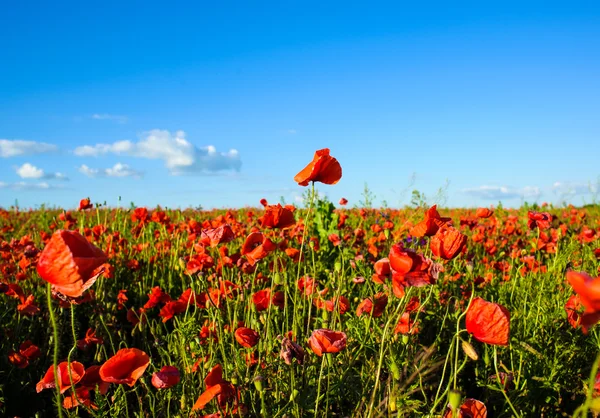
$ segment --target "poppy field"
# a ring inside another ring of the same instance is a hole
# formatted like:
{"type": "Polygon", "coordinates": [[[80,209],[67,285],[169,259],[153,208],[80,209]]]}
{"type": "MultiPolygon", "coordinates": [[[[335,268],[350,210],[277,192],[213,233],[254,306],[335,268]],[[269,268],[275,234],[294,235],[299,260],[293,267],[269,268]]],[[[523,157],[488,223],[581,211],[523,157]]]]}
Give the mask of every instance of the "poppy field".
{"type": "Polygon", "coordinates": [[[15,417],[405,417],[585,417],[600,414],[600,329],[600,206],[525,205],[517,210],[500,207],[454,209],[423,203],[400,209],[357,207],[344,199],[334,203],[316,193],[341,181],[343,166],[324,148],[293,179],[306,194],[303,207],[270,203],[262,199],[259,207],[212,211],[134,207],[108,208],[85,197],[74,210],[45,209],[24,211],[14,208],[0,209],[0,298],[4,305],[0,327],[0,416],[15,417]]]}

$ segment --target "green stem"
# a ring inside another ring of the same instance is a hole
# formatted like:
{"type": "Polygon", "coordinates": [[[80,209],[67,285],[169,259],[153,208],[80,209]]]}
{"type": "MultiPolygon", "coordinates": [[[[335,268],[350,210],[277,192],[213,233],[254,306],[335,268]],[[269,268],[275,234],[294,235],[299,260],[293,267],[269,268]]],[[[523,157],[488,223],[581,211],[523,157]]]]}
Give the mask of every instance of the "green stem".
{"type": "Polygon", "coordinates": [[[52,325],[53,335],[54,350],[53,351],[53,368],[55,384],[55,400],[58,411],[58,417],[61,418],[63,417],[63,413],[61,404],[60,387],[58,376],[58,357],[59,353],[58,328],[54,311],[52,305],[52,299],[51,286],[49,282],[47,285],[47,304],[50,316],[50,320],[52,325]]]}
{"type": "Polygon", "coordinates": [[[71,357],[73,353],[77,347],[77,338],[75,326],[75,315],[74,306],[75,306],[72,302],[70,306],[71,322],[71,327],[73,339],[73,345],[70,350],[67,357],[68,371],[69,379],[71,387],[71,391],[75,400],[77,404],[79,403],[76,392],[74,383],[73,381],[71,363],[71,357]]]}

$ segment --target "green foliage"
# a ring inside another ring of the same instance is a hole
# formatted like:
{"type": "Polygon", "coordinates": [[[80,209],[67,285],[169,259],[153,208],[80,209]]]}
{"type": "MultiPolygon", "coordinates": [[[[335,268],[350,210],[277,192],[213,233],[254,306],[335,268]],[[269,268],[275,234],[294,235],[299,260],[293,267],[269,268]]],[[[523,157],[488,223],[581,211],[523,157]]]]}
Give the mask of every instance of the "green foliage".
{"type": "MultiPolygon", "coordinates": [[[[0,212],[1,282],[20,285],[25,296],[32,295],[39,312],[29,317],[16,309],[24,302],[8,292],[0,296],[6,307],[0,317],[0,414],[4,416],[57,416],[53,390],[36,391],[35,386],[51,365],[54,342],[58,344],[60,361],[65,360],[74,343],[72,331],[80,340],[91,327],[104,341],[87,351],[76,349],[71,357],[87,366],[101,365],[121,347],[135,347],[147,352],[153,361],[134,387],[113,384],[105,396],[93,390],[94,409],[81,406],[64,412],[65,417],[114,417],[127,416],[188,417],[197,398],[207,389],[204,380],[212,366],[223,365],[223,378],[237,387],[240,402],[252,417],[352,416],[357,417],[437,417],[443,414],[451,392],[461,400],[472,397],[485,403],[491,417],[554,417],[599,410],[594,395],[594,359],[600,349],[600,327],[592,327],[587,335],[569,324],[565,304],[573,292],[564,277],[569,267],[596,275],[600,264],[594,251],[599,248],[600,207],[555,209],[531,204],[514,211],[498,205],[492,219],[475,219],[473,210],[441,210],[469,239],[466,252],[447,262],[433,256],[427,241],[409,240],[405,222],[419,222],[429,202],[423,193],[413,191],[412,209],[339,209],[309,188],[305,196],[306,207],[293,212],[298,225],[283,231],[262,230],[275,244],[303,252],[299,264],[281,250],[274,251],[249,271],[239,253],[245,238],[257,224],[257,210],[223,211],[164,210],[169,220],[165,225],[152,221],[140,226],[131,219],[131,210],[101,208],[73,214],[77,221],[68,227],[79,230],[111,256],[113,278],[101,277],[91,288],[96,298],[76,306],[73,327],[69,307],[59,307],[59,299],[51,299],[60,333],[56,342],[50,331],[45,288],[33,265],[20,264],[28,244],[42,250],[45,235],[66,226],[58,210],[0,212]],[[434,285],[405,288],[405,295],[395,293],[390,276],[381,284],[373,280],[375,261],[388,256],[392,245],[399,243],[444,266],[434,285]],[[479,342],[466,332],[464,315],[472,295],[500,304],[510,311],[510,341],[507,347],[496,347],[479,342]],[[166,321],[160,314],[166,303],[140,311],[157,285],[175,302],[188,287],[198,295],[223,292],[205,306],[190,305],[166,321]],[[318,358],[306,343],[314,330],[321,328],[342,331],[348,336],[346,349],[318,358]],[[236,238],[227,245],[227,253],[201,243],[201,230],[226,222],[234,227],[236,238]],[[169,389],[158,390],[151,385],[152,374],[166,365],[175,365],[181,372],[181,383],[169,389]],[[41,355],[24,368],[17,368],[8,358],[27,339],[40,347],[41,355]],[[528,209],[550,210],[555,220],[547,231],[527,229],[528,209]],[[283,341],[289,334],[307,352],[302,365],[295,358],[289,366],[280,356],[283,341]],[[261,311],[253,301],[254,294],[263,289],[281,293],[282,308],[272,304],[261,311]],[[261,338],[253,349],[240,346],[233,334],[240,325],[257,331],[261,338]],[[379,317],[357,312],[367,299],[379,294],[389,298],[379,317]],[[212,266],[193,273],[188,272],[190,258],[203,252],[214,261],[212,266]],[[395,329],[415,301],[420,305],[409,314],[419,332],[402,334],[395,329]],[[315,279],[312,295],[299,289],[298,278],[315,279]],[[580,235],[585,228],[595,230],[595,239],[585,242],[580,235]],[[465,354],[463,341],[477,353],[475,360],[465,354]],[[230,294],[222,290],[226,281],[235,285],[230,294]],[[514,232],[508,231],[509,217],[516,219],[514,232]],[[143,321],[131,323],[131,309],[143,321]],[[542,248],[538,244],[545,234],[549,239],[542,248]],[[328,236],[341,237],[335,247],[328,236]],[[105,227],[96,237],[92,228],[105,227]],[[121,290],[128,299],[117,302],[121,290]],[[342,297],[346,298],[350,307],[343,309],[342,297]],[[308,244],[317,240],[321,249],[308,244]]],[[[201,411],[201,415],[220,412],[214,399],[201,411]]],[[[365,184],[364,203],[372,204],[374,197],[365,184]]]]}

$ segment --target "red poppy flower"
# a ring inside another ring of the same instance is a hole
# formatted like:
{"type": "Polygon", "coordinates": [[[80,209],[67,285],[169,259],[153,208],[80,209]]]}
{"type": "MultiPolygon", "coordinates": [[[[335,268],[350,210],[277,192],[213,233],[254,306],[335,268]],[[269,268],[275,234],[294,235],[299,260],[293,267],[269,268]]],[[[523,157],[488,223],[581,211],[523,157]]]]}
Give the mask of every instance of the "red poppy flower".
{"type": "MultiPolygon", "coordinates": [[[[57,367],[58,378],[60,393],[63,393],[71,387],[71,379],[72,377],[73,385],[78,383],[82,379],[85,374],[85,368],[80,362],[71,362],[69,367],[67,362],[60,362],[57,367]],[[71,373],[71,377],[69,377],[69,368],[71,373]]],[[[45,389],[51,389],[56,387],[54,372],[54,365],[51,365],[44,376],[36,386],[36,390],[38,393],[45,389]]]]}
{"type": "Polygon", "coordinates": [[[201,241],[212,248],[214,248],[221,244],[230,242],[235,239],[235,235],[233,231],[229,225],[225,224],[215,228],[209,229],[201,231],[201,241]]]}
{"type": "Polygon", "coordinates": [[[84,338],[80,340],[77,340],[77,346],[80,350],[84,351],[88,351],[89,349],[97,344],[103,344],[103,339],[96,336],[96,332],[93,328],[89,328],[86,332],[86,334],[84,338]]]}
{"type": "Polygon", "coordinates": [[[508,345],[510,329],[510,313],[506,308],[498,304],[486,301],[480,297],[476,297],[472,301],[468,309],[466,316],[466,330],[470,333],[479,341],[493,345],[508,345]]]}
{"type": "Polygon", "coordinates": [[[407,310],[402,314],[398,322],[395,327],[394,332],[396,334],[418,334],[419,330],[418,326],[415,326],[414,321],[410,318],[410,314],[407,306],[407,310]]]}
{"type": "Polygon", "coordinates": [[[494,212],[494,211],[488,208],[485,208],[481,207],[476,210],[476,216],[479,218],[488,218],[492,216],[494,212]]]}
{"type": "Polygon", "coordinates": [[[286,208],[281,206],[281,203],[276,205],[268,205],[264,215],[258,219],[260,224],[262,228],[281,229],[285,229],[293,226],[296,222],[293,214],[290,210],[286,208]]]}
{"type": "Polygon", "coordinates": [[[153,373],[152,377],[151,382],[154,387],[158,389],[166,389],[171,387],[179,383],[180,379],[180,373],[177,367],[173,366],[163,366],[160,371],[153,373]]]}
{"type": "Polygon", "coordinates": [[[320,182],[331,185],[335,184],[342,178],[342,169],[339,163],[335,158],[330,156],[330,150],[327,148],[316,151],[313,160],[293,178],[301,186],[307,186],[311,182],[320,182]]]}
{"type": "Polygon", "coordinates": [[[345,333],[326,329],[316,329],[312,334],[308,341],[309,346],[316,355],[320,357],[325,353],[336,353],[345,349],[346,348],[347,338],[345,333]]]}
{"type": "Polygon", "coordinates": [[[441,217],[437,211],[437,205],[433,205],[432,207],[428,209],[423,220],[416,225],[411,228],[409,232],[411,236],[417,237],[428,236],[433,236],[441,226],[451,222],[451,218],[441,217]]]}
{"type": "Polygon", "coordinates": [[[241,250],[241,254],[245,255],[251,265],[253,265],[259,260],[266,257],[270,252],[274,251],[277,247],[271,240],[259,232],[252,232],[246,239],[241,250]]]}
{"type": "Polygon", "coordinates": [[[386,280],[391,276],[391,270],[389,258],[385,257],[375,262],[374,267],[375,272],[372,277],[374,282],[380,284],[384,284],[386,280]]]}
{"type": "Polygon", "coordinates": [[[339,205],[343,206],[347,205],[348,201],[347,199],[342,197],[339,201],[339,205]]]}
{"type": "Polygon", "coordinates": [[[151,293],[149,295],[149,300],[144,304],[143,309],[150,309],[160,304],[165,303],[171,301],[171,297],[166,293],[158,286],[156,286],[151,289],[151,293]]]}
{"type": "Polygon", "coordinates": [[[116,354],[105,362],[101,367],[99,373],[103,381],[111,383],[122,384],[126,384],[133,387],[136,382],[143,374],[150,362],[149,356],[143,351],[136,348],[124,348],[119,350],[116,354]]]}
{"type": "Polygon", "coordinates": [[[450,260],[454,258],[462,251],[465,246],[467,241],[467,237],[456,229],[452,227],[445,227],[439,228],[438,232],[430,239],[430,247],[433,254],[446,260],[450,260]]]}
{"type": "Polygon", "coordinates": [[[388,302],[388,296],[384,293],[378,293],[372,298],[367,298],[362,301],[357,308],[356,315],[360,317],[364,313],[369,313],[373,317],[380,317],[383,313],[388,302]]]}
{"type": "Polygon", "coordinates": [[[89,366],[85,371],[85,375],[81,380],[79,384],[80,386],[88,388],[90,390],[96,390],[96,387],[101,394],[106,394],[110,385],[108,382],[104,382],[101,378],[99,373],[101,366],[97,365],[89,366]]]}
{"type": "Polygon", "coordinates": [[[600,311],[600,277],[594,278],[583,272],[568,271],[566,275],[567,280],[571,285],[574,291],[578,294],[582,304],[586,308],[586,312],[596,312],[600,311]]]}
{"type": "Polygon", "coordinates": [[[223,372],[221,364],[218,364],[213,367],[204,380],[206,387],[206,391],[201,394],[196,401],[192,409],[194,411],[203,409],[213,398],[217,397],[218,404],[223,408],[231,401],[235,400],[236,394],[236,389],[231,383],[223,379],[222,374],[223,372]]]}
{"type": "Polygon", "coordinates": [[[29,365],[29,361],[26,356],[22,355],[22,354],[11,349],[8,354],[8,359],[10,363],[16,367],[21,369],[25,368],[29,365]]]}
{"type": "Polygon", "coordinates": [[[244,347],[249,348],[254,347],[258,342],[260,338],[259,333],[249,328],[241,327],[236,329],[234,335],[237,342],[244,347]]]}
{"type": "Polygon", "coordinates": [[[390,252],[388,257],[390,266],[395,273],[405,274],[409,272],[414,270],[414,266],[419,265],[422,261],[422,257],[410,249],[404,249],[400,244],[396,244],[391,247],[390,252]]]}
{"type": "Polygon", "coordinates": [[[80,200],[79,206],[78,210],[80,211],[89,209],[93,208],[93,204],[91,202],[89,198],[85,198],[80,200]]]}
{"type": "Polygon", "coordinates": [[[583,310],[583,306],[580,299],[578,295],[572,295],[568,300],[565,306],[565,310],[567,314],[568,323],[569,322],[573,328],[578,328],[581,323],[581,311],[583,310]]]}
{"type": "MultiPolygon", "coordinates": [[[[481,401],[467,397],[459,409],[457,417],[460,418],[487,418],[487,409],[485,405],[481,401]]],[[[453,418],[452,410],[449,405],[442,418],[453,418]]]]}
{"type": "Polygon", "coordinates": [[[41,278],[51,284],[54,290],[66,296],[77,298],[95,282],[102,271],[102,266],[107,260],[107,256],[84,237],[77,232],[64,230],[60,230],[55,232],[40,255],[37,266],[37,270],[41,278]]]}
{"type": "Polygon", "coordinates": [[[176,315],[182,313],[186,311],[188,305],[184,302],[180,300],[172,301],[166,303],[161,309],[159,314],[162,318],[162,322],[166,322],[171,319],[176,315]]]}
{"type": "Polygon", "coordinates": [[[528,211],[528,228],[531,229],[539,228],[540,229],[546,229],[550,227],[552,220],[552,215],[546,211],[542,213],[533,211],[528,211]]]}

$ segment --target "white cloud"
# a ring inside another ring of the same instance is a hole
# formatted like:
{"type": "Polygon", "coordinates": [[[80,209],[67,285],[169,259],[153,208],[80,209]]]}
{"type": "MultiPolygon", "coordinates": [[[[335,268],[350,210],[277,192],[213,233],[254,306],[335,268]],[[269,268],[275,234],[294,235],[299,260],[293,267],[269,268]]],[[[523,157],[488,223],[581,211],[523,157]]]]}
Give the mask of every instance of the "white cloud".
{"type": "Polygon", "coordinates": [[[496,200],[522,198],[531,198],[538,199],[542,194],[539,187],[531,186],[527,186],[519,189],[507,186],[497,186],[484,185],[474,188],[468,188],[462,189],[462,193],[470,196],[487,200],[496,200]]]}
{"type": "Polygon", "coordinates": [[[33,141],[0,139],[0,157],[6,158],[23,155],[28,155],[39,154],[56,151],[58,147],[52,144],[44,143],[33,141]]]}
{"type": "Polygon", "coordinates": [[[53,185],[46,182],[32,183],[24,182],[8,183],[0,182],[0,188],[18,190],[35,190],[39,191],[43,190],[58,189],[62,188],[61,186],[53,185]]]}
{"type": "Polygon", "coordinates": [[[29,163],[25,163],[21,166],[16,168],[16,172],[21,178],[26,179],[49,179],[64,180],[68,180],[67,176],[61,173],[46,173],[41,169],[29,163]]]}
{"type": "Polygon", "coordinates": [[[134,177],[139,178],[143,176],[143,172],[132,169],[126,164],[116,163],[112,168],[100,169],[91,168],[86,165],[81,165],[78,170],[81,173],[89,177],[95,178],[96,177],[134,177]]]}
{"type": "Polygon", "coordinates": [[[295,129],[288,129],[287,132],[288,134],[293,135],[297,134],[299,132],[295,129]]]}
{"type": "Polygon", "coordinates": [[[598,193],[600,186],[600,181],[595,184],[591,182],[587,184],[572,182],[564,182],[556,181],[552,187],[552,191],[556,194],[562,196],[571,196],[598,193]]]}
{"type": "Polygon", "coordinates": [[[116,142],[112,144],[97,144],[93,146],[89,145],[78,147],[74,150],[74,154],[83,157],[109,154],[124,155],[141,158],[162,160],[167,168],[174,174],[211,173],[230,170],[239,171],[242,165],[238,150],[232,149],[227,152],[218,152],[214,146],[198,147],[188,141],[184,131],[177,131],[173,134],[166,130],[155,129],[145,133],[144,137],[137,142],[126,140],[116,142]]]}
{"type": "Polygon", "coordinates": [[[92,119],[101,120],[109,120],[114,121],[121,124],[124,124],[128,122],[128,117],[123,115],[100,114],[97,113],[92,115],[92,119]]]}

